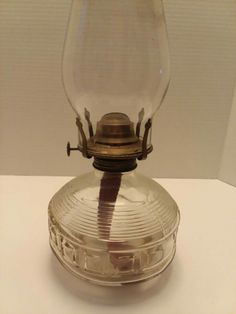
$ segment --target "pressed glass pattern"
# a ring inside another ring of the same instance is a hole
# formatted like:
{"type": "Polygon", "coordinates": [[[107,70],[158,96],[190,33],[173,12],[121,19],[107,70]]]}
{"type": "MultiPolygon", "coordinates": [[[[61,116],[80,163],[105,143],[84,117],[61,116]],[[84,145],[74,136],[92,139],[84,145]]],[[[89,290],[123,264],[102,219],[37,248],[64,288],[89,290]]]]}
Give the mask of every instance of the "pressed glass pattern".
{"type": "Polygon", "coordinates": [[[87,279],[99,284],[115,285],[144,280],[158,274],[164,270],[174,257],[176,244],[176,235],[179,222],[179,212],[176,204],[169,194],[156,182],[139,174],[134,171],[125,173],[106,173],[96,170],[88,174],[75,178],[64,186],[52,199],[49,205],[49,219],[50,241],[51,247],[62,264],[76,275],[87,279]]]}

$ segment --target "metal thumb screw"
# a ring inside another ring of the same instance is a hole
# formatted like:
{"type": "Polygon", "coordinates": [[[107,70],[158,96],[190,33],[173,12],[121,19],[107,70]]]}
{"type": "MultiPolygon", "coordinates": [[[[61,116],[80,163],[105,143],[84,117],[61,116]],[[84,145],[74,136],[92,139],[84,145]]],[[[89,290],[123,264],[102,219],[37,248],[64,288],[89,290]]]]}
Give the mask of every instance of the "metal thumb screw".
{"type": "Polygon", "coordinates": [[[67,145],[67,156],[70,156],[71,149],[70,142],[68,142],[67,145]]]}

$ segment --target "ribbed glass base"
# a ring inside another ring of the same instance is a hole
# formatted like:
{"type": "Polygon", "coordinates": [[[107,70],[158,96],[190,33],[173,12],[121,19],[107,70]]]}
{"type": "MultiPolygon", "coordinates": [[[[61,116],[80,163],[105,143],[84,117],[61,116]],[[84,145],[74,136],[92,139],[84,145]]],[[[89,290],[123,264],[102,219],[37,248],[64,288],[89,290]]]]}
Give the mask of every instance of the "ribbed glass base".
{"type": "Polygon", "coordinates": [[[98,284],[107,285],[117,285],[145,280],[161,273],[170,263],[174,257],[176,246],[176,236],[180,217],[178,208],[175,202],[167,192],[156,182],[133,171],[125,173],[109,173],[96,170],[92,172],[76,178],[66,184],[52,199],[49,205],[49,220],[50,244],[55,254],[62,264],[75,275],[98,284]]]}

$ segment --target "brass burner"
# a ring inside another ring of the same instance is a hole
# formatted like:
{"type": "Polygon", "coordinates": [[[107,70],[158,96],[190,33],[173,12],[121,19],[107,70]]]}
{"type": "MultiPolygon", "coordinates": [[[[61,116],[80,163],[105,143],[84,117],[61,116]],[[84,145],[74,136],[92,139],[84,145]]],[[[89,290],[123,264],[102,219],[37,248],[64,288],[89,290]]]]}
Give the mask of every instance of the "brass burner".
{"type": "Polygon", "coordinates": [[[122,113],[118,113],[114,112],[115,113],[109,113],[103,116],[101,120],[97,124],[97,128],[96,133],[94,137],[94,143],[109,145],[123,145],[137,143],[139,139],[134,132],[134,125],[126,114],[122,113]]]}
{"type": "Polygon", "coordinates": [[[87,141],[81,120],[77,118],[76,123],[81,135],[82,141],[82,145],[75,148],[71,148],[69,142],[67,146],[67,152],[69,156],[71,150],[78,150],[82,152],[83,156],[88,158],[95,157],[94,167],[104,171],[128,171],[136,168],[136,159],[146,159],[148,153],[152,151],[152,145],[148,145],[147,143],[149,131],[151,127],[151,119],[148,120],[145,125],[145,130],[143,138],[139,137],[140,127],[144,115],[143,108],[139,115],[139,120],[136,127],[136,134],[134,128],[134,124],[126,114],[117,112],[109,113],[103,116],[101,120],[97,124],[96,133],[93,135],[89,112],[85,109],[85,114],[89,129],[90,138],[87,141]]]}

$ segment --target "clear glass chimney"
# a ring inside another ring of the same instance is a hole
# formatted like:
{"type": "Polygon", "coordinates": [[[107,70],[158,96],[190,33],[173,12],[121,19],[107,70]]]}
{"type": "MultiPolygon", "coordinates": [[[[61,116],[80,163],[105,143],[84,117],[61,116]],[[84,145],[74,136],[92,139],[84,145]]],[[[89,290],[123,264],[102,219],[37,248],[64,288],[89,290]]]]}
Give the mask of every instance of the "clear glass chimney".
{"type": "MultiPolygon", "coordinates": [[[[162,2],[162,0],[73,0],[64,51],[63,62],[63,80],[66,93],[69,101],[76,114],[82,119],[83,124],[87,125],[85,112],[89,112],[93,129],[96,129],[97,122],[106,114],[110,112],[121,112],[125,114],[136,124],[139,118],[139,113],[143,112],[143,127],[147,120],[151,118],[160,106],[169,84],[170,78],[169,55],[166,25],[162,2]]],[[[89,129],[85,128],[86,137],[89,138],[89,129]]],[[[143,136],[144,129],[142,126],[140,135],[143,136]]]]}

